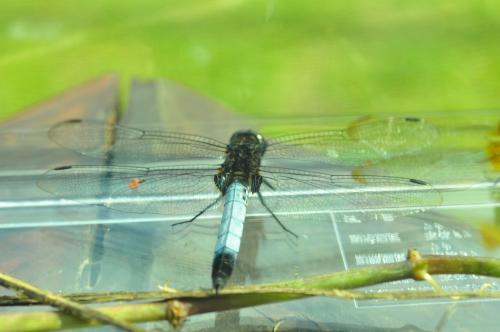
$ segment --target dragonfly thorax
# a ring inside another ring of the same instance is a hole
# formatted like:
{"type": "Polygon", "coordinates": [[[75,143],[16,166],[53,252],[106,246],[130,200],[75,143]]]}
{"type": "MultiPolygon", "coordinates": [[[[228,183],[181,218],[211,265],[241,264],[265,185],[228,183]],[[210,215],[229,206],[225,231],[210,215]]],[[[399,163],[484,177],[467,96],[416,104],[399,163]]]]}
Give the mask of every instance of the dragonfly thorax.
{"type": "Polygon", "coordinates": [[[259,172],[262,157],[267,147],[267,143],[261,135],[251,130],[236,131],[231,137],[229,144],[227,146],[225,159],[221,166],[219,173],[215,177],[215,181],[218,188],[224,193],[229,184],[236,180],[250,188],[252,192],[257,192],[262,181],[259,172]]]}

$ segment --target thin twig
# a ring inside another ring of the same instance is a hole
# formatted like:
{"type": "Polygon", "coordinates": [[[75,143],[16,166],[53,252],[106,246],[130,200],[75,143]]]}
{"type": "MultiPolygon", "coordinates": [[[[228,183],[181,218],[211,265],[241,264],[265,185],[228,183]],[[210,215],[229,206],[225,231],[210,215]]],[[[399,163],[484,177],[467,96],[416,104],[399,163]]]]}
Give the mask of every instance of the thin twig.
{"type": "MultiPolygon", "coordinates": [[[[138,300],[138,298],[159,302],[97,309],[116,318],[126,317],[128,321],[139,321],[164,319],[168,308],[171,321],[181,322],[186,316],[209,312],[215,312],[297,299],[313,296],[326,296],[360,300],[377,299],[393,300],[446,297],[456,300],[475,297],[500,298],[500,292],[490,291],[485,287],[476,292],[444,292],[437,287],[437,291],[427,292],[393,292],[375,293],[347,291],[349,289],[409,278],[429,281],[430,274],[472,274],[495,277],[500,277],[500,259],[479,257],[439,256],[421,256],[414,250],[410,250],[406,261],[393,264],[381,265],[294,280],[263,285],[255,285],[238,288],[226,289],[217,294],[210,290],[202,290],[186,292],[175,292],[164,288],[164,292],[140,293],[115,293],[74,295],[85,301],[91,300],[96,301],[138,300]]],[[[25,313],[19,313],[0,316],[0,323],[12,322],[13,317],[28,319],[34,316],[21,316],[25,313]]],[[[68,317],[62,314],[50,313],[54,324],[64,325],[68,317]]],[[[0,325],[0,331],[4,328],[0,325]]],[[[74,320],[70,323],[75,324],[74,320]]]]}
{"type": "MultiPolygon", "coordinates": [[[[108,302],[150,300],[155,300],[164,299],[166,294],[165,291],[151,291],[129,292],[99,292],[77,293],[72,293],[64,294],[64,298],[81,304],[90,303],[104,303],[108,302]]],[[[0,307],[5,306],[41,305],[44,305],[40,301],[23,296],[0,296],[0,307]]]]}
{"type": "Polygon", "coordinates": [[[0,285],[8,289],[21,293],[25,296],[36,300],[42,303],[56,307],[68,314],[90,323],[98,322],[115,326],[125,331],[136,332],[141,332],[144,330],[124,321],[118,320],[99,311],[91,308],[89,308],[48,291],[40,289],[26,282],[0,272],[0,285]]]}
{"type": "MultiPolygon", "coordinates": [[[[247,307],[263,304],[275,303],[285,301],[314,296],[325,296],[343,299],[370,300],[410,300],[428,298],[448,298],[455,301],[473,298],[500,298],[500,291],[452,292],[441,292],[429,291],[409,292],[401,291],[378,293],[372,293],[360,291],[334,290],[284,289],[269,289],[259,290],[254,289],[250,291],[243,289],[233,289],[223,290],[222,294],[214,295],[213,292],[201,291],[176,293],[168,296],[170,302],[174,298],[179,302],[186,304],[197,310],[196,312],[190,309],[189,315],[247,307]]],[[[29,331],[70,328],[89,326],[80,320],[62,312],[45,311],[43,312],[23,312],[4,314],[0,314],[0,332],[7,331],[29,331]],[[36,330],[32,329],[35,324],[36,330]]],[[[130,322],[140,322],[164,320],[168,303],[162,300],[161,302],[129,304],[104,307],[95,309],[106,315],[119,319],[126,319],[130,322]]]]}

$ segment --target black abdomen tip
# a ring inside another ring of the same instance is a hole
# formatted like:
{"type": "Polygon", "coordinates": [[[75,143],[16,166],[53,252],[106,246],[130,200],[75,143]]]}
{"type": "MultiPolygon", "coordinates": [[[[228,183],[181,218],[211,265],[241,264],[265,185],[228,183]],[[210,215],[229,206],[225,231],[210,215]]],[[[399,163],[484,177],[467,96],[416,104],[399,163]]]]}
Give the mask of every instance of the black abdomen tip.
{"type": "Polygon", "coordinates": [[[233,253],[224,251],[221,253],[217,253],[214,258],[212,266],[212,278],[213,288],[217,291],[224,288],[231,275],[232,274],[236,259],[236,255],[233,253]]]}
{"type": "Polygon", "coordinates": [[[223,280],[222,278],[215,278],[217,279],[213,280],[213,287],[217,293],[224,287],[227,282],[227,280],[223,280]]]}

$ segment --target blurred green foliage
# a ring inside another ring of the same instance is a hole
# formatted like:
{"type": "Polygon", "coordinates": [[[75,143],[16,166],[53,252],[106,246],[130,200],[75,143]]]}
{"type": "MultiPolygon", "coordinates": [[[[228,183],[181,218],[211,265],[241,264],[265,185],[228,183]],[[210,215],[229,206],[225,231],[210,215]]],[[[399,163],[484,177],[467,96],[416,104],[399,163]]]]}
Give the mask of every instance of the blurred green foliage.
{"type": "Polygon", "coordinates": [[[124,88],[131,77],[166,77],[195,88],[241,112],[263,116],[303,115],[308,114],[320,115],[341,113],[412,112],[491,108],[499,106],[500,76],[500,7],[496,1],[368,1],[225,0],[183,1],[156,0],[132,1],[117,0],[99,1],[52,0],[2,2],[0,14],[0,118],[4,118],[34,103],[101,74],[115,72],[122,75],[124,88]]]}

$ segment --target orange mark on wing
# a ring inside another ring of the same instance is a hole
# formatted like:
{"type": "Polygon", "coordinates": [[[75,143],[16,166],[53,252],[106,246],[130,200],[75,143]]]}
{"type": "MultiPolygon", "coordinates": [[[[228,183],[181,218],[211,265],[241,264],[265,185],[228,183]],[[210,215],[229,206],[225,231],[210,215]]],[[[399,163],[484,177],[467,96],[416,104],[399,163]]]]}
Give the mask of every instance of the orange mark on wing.
{"type": "Polygon", "coordinates": [[[362,165],[354,167],[351,173],[352,176],[354,180],[358,182],[363,184],[367,184],[368,182],[366,178],[364,176],[364,169],[372,165],[373,164],[369,161],[367,161],[362,165]]]}
{"type": "Polygon", "coordinates": [[[479,230],[482,241],[484,245],[487,249],[492,250],[500,246],[500,227],[496,225],[488,224],[482,224],[479,230]]]}
{"type": "Polygon", "coordinates": [[[146,181],[138,178],[134,178],[129,181],[128,185],[130,189],[134,190],[138,188],[140,184],[141,184],[146,181]]]}
{"type": "Polygon", "coordinates": [[[373,116],[362,116],[356,120],[351,123],[346,129],[347,135],[351,138],[355,139],[359,139],[358,130],[360,125],[362,125],[373,120],[373,116]]]}
{"type": "Polygon", "coordinates": [[[500,141],[495,141],[497,142],[491,142],[487,147],[487,152],[489,157],[488,159],[490,162],[490,164],[494,171],[500,171],[500,141]]]}

